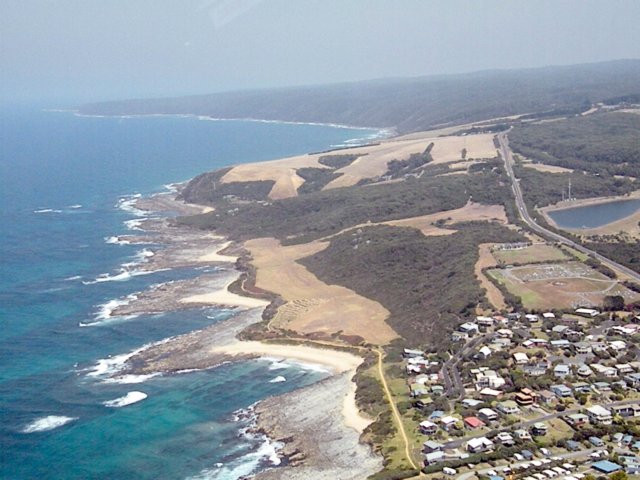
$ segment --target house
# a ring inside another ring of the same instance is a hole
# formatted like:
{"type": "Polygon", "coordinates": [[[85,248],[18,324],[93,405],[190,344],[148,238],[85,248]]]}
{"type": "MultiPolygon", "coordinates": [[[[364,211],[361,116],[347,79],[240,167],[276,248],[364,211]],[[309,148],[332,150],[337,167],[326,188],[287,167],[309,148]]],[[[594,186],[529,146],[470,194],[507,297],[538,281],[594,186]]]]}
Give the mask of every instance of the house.
{"type": "Polygon", "coordinates": [[[571,329],[564,331],[563,336],[564,338],[573,343],[578,341],[583,338],[584,334],[582,332],[571,329]]]}
{"type": "Polygon", "coordinates": [[[548,390],[543,390],[539,392],[538,393],[538,397],[539,395],[540,402],[547,405],[552,403],[557,399],[556,395],[552,392],[548,390]]]}
{"type": "Polygon", "coordinates": [[[591,388],[590,384],[583,382],[577,382],[572,385],[572,387],[574,392],[577,393],[587,394],[591,393],[591,388]]]}
{"type": "Polygon", "coordinates": [[[598,447],[602,447],[605,445],[604,441],[600,438],[598,437],[592,436],[588,438],[588,440],[593,446],[598,447]]]}
{"type": "Polygon", "coordinates": [[[513,432],[513,433],[515,437],[519,440],[523,441],[527,441],[532,440],[532,438],[530,434],[527,430],[522,429],[518,429],[513,432]]]}
{"type": "Polygon", "coordinates": [[[429,440],[423,443],[423,452],[425,453],[429,453],[438,451],[442,452],[444,450],[444,446],[441,444],[437,442],[430,440],[429,440]]]}
{"type": "Polygon", "coordinates": [[[570,328],[566,325],[557,325],[552,328],[552,332],[561,334],[565,331],[569,329],[570,328]]]}
{"type": "Polygon", "coordinates": [[[640,405],[636,404],[631,405],[615,406],[611,406],[611,411],[613,415],[618,415],[625,418],[632,417],[640,417],[640,405]]]}
{"type": "Polygon", "coordinates": [[[469,340],[469,336],[470,335],[465,332],[455,331],[451,334],[452,341],[456,342],[469,340]]]}
{"type": "Polygon", "coordinates": [[[466,450],[470,453],[476,453],[485,452],[491,450],[494,446],[494,442],[485,437],[479,437],[481,438],[476,438],[469,440],[466,444],[466,450]]]}
{"type": "Polygon", "coordinates": [[[480,326],[487,327],[492,327],[494,323],[494,319],[491,317],[481,316],[477,316],[476,319],[476,324],[480,326]]]}
{"type": "Polygon", "coordinates": [[[523,449],[520,453],[526,460],[530,460],[534,458],[534,456],[532,452],[530,450],[526,449],[524,451],[523,449]]]}
{"type": "Polygon", "coordinates": [[[615,340],[610,342],[609,343],[609,347],[619,353],[625,351],[627,347],[627,346],[625,342],[621,340],[615,340]]]}
{"type": "Polygon", "coordinates": [[[444,461],[444,452],[440,451],[436,451],[425,454],[424,458],[424,462],[425,466],[428,466],[436,464],[441,462],[444,461]]]}
{"type": "Polygon", "coordinates": [[[594,405],[585,409],[591,423],[593,424],[610,425],[612,422],[612,415],[610,411],[599,405],[594,405]]]}
{"type": "Polygon", "coordinates": [[[522,368],[523,372],[527,375],[536,377],[537,376],[541,376],[545,374],[547,369],[547,363],[539,363],[534,365],[526,365],[522,368]]]}
{"type": "Polygon", "coordinates": [[[410,396],[414,398],[426,395],[429,393],[429,388],[423,384],[419,383],[413,383],[411,384],[410,385],[410,396]]]}
{"type": "Polygon", "coordinates": [[[514,363],[518,365],[524,365],[528,363],[529,359],[526,353],[520,352],[515,352],[513,355],[514,363]]]}
{"type": "Polygon", "coordinates": [[[593,370],[587,365],[583,363],[579,365],[576,371],[576,374],[583,377],[589,377],[589,376],[593,375],[593,370]]]}
{"type": "Polygon", "coordinates": [[[495,440],[499,443],[505,446],[510,446],[514,445],[515,442],[513,438],[509,433],[505,432],[501,432],[496,435],[495,440]]]}
{"type": "Polygon", "coordinates": [[[479,391],[480,396],[485,399],[488,400],[494,400],[502,396],[503,392],[490,388],[484,388],[479,391]]]}
{"type": "Polygon", "coordinates": [[[525,393],[523,391],[516,393],[514,398],[515,398],[516,403],[521,406],[526,406],[533,405],[535,402],[536,398],[532,395],[525,393]]]}
{"type": "Polygon", "coordinates": [[[617,370],[612,367],[608,367],[597,363],[593,363],[589,365],[591,369],[599,375],[606,376],[604,377],[612,378],[617,376],[617,370]]]}
{"type": "Polygon", "coordinates": [[[571,426],[575,428],[579,428],[589,423],[589,418],[587,415],[580,413],[574,413],[576,414],[571,414],[564,417],[566,422],[571,426]]]}
{"type": "MultiPolygon", "coordinates": [[[[517,312],[507,313],[507,319],[510,321],[516,321],[520,319],[522,315],[519,313],[517,312]]],[[[639,320],[640,322],[640,317],[639,320]]]]}
{"type": "Polygon", "coordinates": [[[484,402],[481,401],[476,399],[468,398],[470,399],[465,399],[461,401],[461,404],[465,407],[470,408],[474,408],[484,403],[484,402]]]}
{"type": "Polygon", "coordinates": [[[479,349],[479,354],[483,357],[481,358],[486,358],[490,356],[492,353],[492,351],[488,346],[484,346],[479,349]]]}
{"type": "Polygon", "coordinates": [[[509,329],[503,328],[504,329],[499,329],[495,332],[498,337],[502,338],[511,339],[513,336],[513,331],[509,329]]]}
{"type": "Polygon", "coordinates": [[[444,416],[444,411],[440,410],[435,410],[430,414],[429,419],[429,420],[436,421],[444,416]]]}
{"type": "Polygon", "coordinates": [[[424,357],[425,352],[424,351],[405,348],[404,347],[403,353],[404,354],[402,354],[404,358],[411,358],[424,357]]]}
{"type": "Polygon", "coordinates": [[[508,415],[518,413],[520,410],[516,402],[512,400],[508,400],[500,402],[499,402],[497,406],[497,409],[501,412],[508,415]]]}
{"type": "Polygon", "coordinates": [[[610,384],[606,382],[596,382],[592,384],[592,389],[597,393],[607,392],[612,390],[611,384],[610,384]]]}
{"type": "Polygon", "coordinates": [[[553,374],[554,372],[554,377],[559,378],[563,378],[571,374],[570,366],[566,364],[559,364],[554,367],[553,374]]]}
{"type": "Polygon", "coordinates": [[[578,342],[573,345],[577,354],[588,354],[592,352],[592,350],[591,345],[587,342],[578,342]]]}
{"type": "Polygon", "coordinates": [[[498,373],[493,370],[485,370],[476,374],[476,379],[475,384],[477,389],[490,388],[497,389],[503,386],[506,382],[498,373]]]}
{"type": "Polygon", "coordinates": [[[527,314],[526,313],[525,318],[529,323],[535,323],[539,321],[540,319],[538,315],[534,314],[527,314]]]}
{"type": "Polygon", "coordinates": [[[437,425],[431,421],[425,420],[419,424],[419,429],[422,434],[427,435],[432,435],[436,433],[437,431],[437,425]]]}
{"type": "Polygon", "coordinates": [[[634,369],[628,364],[617,364],[616,363],[615,368],[617,371],[618,376],[623,376],[621,375],[629,374],[634,372],[634,369]]]}
{"type": "Polygon", "coordinates": [[[546,312],[542,314],[543,318],[546,319],[551,320],[556,318],[555,314],[552,312],[546,312]]]}
{"type": "Polygon", "coordinates": [[[566,349],[570,348],[572,344],[566,339],[562,339],[558,340],[554,340],[550,341],[551,347],[554,348],[562,349],[566,349]]]}
{"type": "Polygon", "coordinates": [[[440,419],[441,426],[444,430],[448,431],[449,430],[456,425],[458,421],[459,420],[454,417],[450,416],[445,416],[440,419]]]}
{"type": "Polygon", "coordinates": [[[483,421],[488,422],[494,421],[498,419],[499,418],[498,413],[493,410],[489,408],[483,408],[478,411],[478,415],[483,421]]]}
{"type": "Polygon", "coordinates": [[[548,428],[546,424],[542,422],[537,422],[532,425],[531,430],[532,435],[537,436],[543,436],[547,434],[548,430],[548,428]]]}
{"type": "Polygon", "coordinates": [[[559,398],[564,398],[571,397],[572,395],[572,389],[565,385],[561,384],[556,384],[558,385],[551,385],[550,390],[559,398]]]}
{"type": "Polygon", "coordinates": [[[582,448],[581,444],[573,440],[567,440],[566,442],[566,446],[567,450],[572,451],[578,451],[582,449],[582,448]]]}
{"type": "Polygon", "coordinates": [[[439,396],[443,394],[444,392],[444,386],[440,385],[431,385],[431,391],[432,395],[437,396],[439,396]]]}
{"type": "Polygon", "coordinates": [[[625,375],[623,379],[629,387],[634,388],[640,388],[640,373],[630,373],[632,374],[625,375]]]}
{"type": "Polygon", "coordinates": [[[470,416],[463,419],[465,426],[471,429],[482,428],[480,427],[486,426],[484,422],[478,418],[474,416],[470,416]]]}
{"type": "Polygon", "coordinates": [[[478,325],[474,323],[470,322],[466,322],[462,324],[458,327],[458,331],[465,333],[470,336],[472,336],[478,333],[479,331],[478,325]]]}
{"type": "Polygon", "coordinates": [[[532,339],[528,339],[521,344],[527,348],[539,348],[546,347],[549,345],[549,341],[545,339],[539,338],[530,338],[532,339]]]}
{"type": "Polygon", "coordinates": [[[601,313],[598,310],[586,308],[579,308],[575,310],[575,314],[586,317],[588,317],[592,318],[597,316],[601,313]]]}

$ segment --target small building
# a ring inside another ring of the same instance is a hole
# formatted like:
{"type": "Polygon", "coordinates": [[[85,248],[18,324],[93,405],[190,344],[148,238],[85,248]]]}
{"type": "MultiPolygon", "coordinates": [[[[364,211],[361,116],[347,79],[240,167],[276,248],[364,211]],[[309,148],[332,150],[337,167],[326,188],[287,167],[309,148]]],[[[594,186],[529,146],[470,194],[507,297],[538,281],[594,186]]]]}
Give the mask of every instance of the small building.
{"type": "Polygon", "coordinates": [[[504,329],[499,329],[495,332],[497,336],[501,338],[505,338],[509,339],[513,337],[513,331],[509,329],[503,328],[504,329]]]}
{"type": "Polygon", "coordinates": [[[575,314],[586,317],[592,318],[597,316],[601,313],[598,310],[586,308],[579,308],[575,310],[575,314]]]}
{"type": "Polygon", "coordinates": [[[444,452],[440,451],[436,451],[425,454],[424,458],[424,462],[425,466],[428,466],[436,464],[441,462],[444,461],[444,452]]]}
{"type": "Polygon", "coordinates": [[[450,429],[456,425],[458,421],[459,420],[454,417],[450,416],[445,416],[440,419],[441,426],[443,429],[448,431],[450,429]]]}
{"type": "Polygon", "coordinates": [[[490,388],[484,388],[479,391],[480,396],[485,399],[488,400],[494,400],[498,398],[503,395],[503,392],[490,388]]]}
{"type": "Polygon", "coordinates": [[[413,349],[404,348],[403,353],[404,354],[402,354],[404,358],[412,358],[423,357],[425,353],[424,351],[413,349]]]}
{"type": "Polygon", "coordinates": [[[593,363],[589,365],[592,370],[598,374],[609,378],[613,378],[617,376],[617,372],[615,368],[605,366],[597,363],[593,363]]]}
{"type": "Polygon", "coordinates": [[[582,449],[582,448],[581,444],[576,441],[572,440],[567,440],[566,442],[566,446],[567,450],[572,451],[578,451],[582,449]]]}
{"type": "Polygon", "coordinates": [[[585,409],[591,423],[593,424],[610,425],[612,422],[612,415],[610,411],[599,405],[594,405],[585,409]]]}
{"type": "Polygon", "coordinates": [[[591,345],[587,342],[578,342],[573,345],[577,354],[588,354],[592,353],[592,349],[591,345]]]}
{"type": "Polygon", "coordinates": [[[528,363],[529,359],[526,353],[522,352],[515,352],[513,355],[514,363],[517,365],[524,365],[528,363]]]}
{"type": "Polygon", "coordinates": [[[458,330],[461,332],[465,333],[470,336],[472,336],[478,333],[479,331],[478,325],[474,323],[470,322],[466,322],[460,325],[459,324],[458,330]]]}
{"type": "Polygon", "coordinates": [[[533,365],[525,365],[522,369],[524,374],[535,377],[545,375],[547,370],[547,365],[544,363],[540,363],[533,365]]]}
{"type": "Polygon", "coordinates": [[[419,424],[419,429],[422,434],[427,435],[432,435],[436,433],[437,431],[437,425],[429,420],[425,420],[419,424]]]}
{"type": "Polygon", "coordinates": [[[559,364],[554,367],[553,373],[554,371],[554,377],[559,378],[563,378],[569,376],[571,372],[570,367],[569,365],[565,364],[559,364]]]}
{"type": "Polygon", "coordinates": [[[425,453],[429,453],[438,451],[442,452],[444,450],[444,446],[441,444],[437,442],[430,440],[429,440],[423,443],[423,452],[425,453]]]}
{"type": "Polygon", "coordinates": [[[540,402],[547,405],[552,403],[556,401],[557,397],[554,393],[548,390],[543,390],[539,392],[538,393],[538,394],[540,402]]]}
{"type": "Polygon", "coordinates": [[[555,314],[552,312],[546,312],[542,314],[543,318],[548,320],[552,320],[556,318],[555,314]]]}
{"type": "Polygon", "coordinates": [[[610,407],[613,415],[618,415],[625,418],[634,417],[640,417],[640,405],[636,404],[628,405],[614,406],[610,407]]]}
{"type": "Polygon", "coordinates": [[[542,422],[538,422],[534,424],[533,424],[531,428],[531,431],[532,435],[537,436],[543,436],[547,434],[548,430],[548,428],[546,424],[542,422]]]}
{"type": "Polygon", "coordinates": [[[515,398],[516,403],[521,406],[526,406],[533,405],[537,396],[535,397],[532,395],[523,391],[516,393],[514,398],[515,398]]]}
{"type": "Polygon", "coordinates": [[[455,331],[451,334],[452,341],[457,342],[461,341],[465,341],[466,342],[470,338],[468,333],[465,332],[455,331]]]}
{"type": "Polygon", "coordinates": [[[600,438],[598,437],[592,436],[588,438],[588,440],[593,446],[598,447],[602,447],[605,445],[604,441],[600,438]]]}
{"type": "Polygon", "coordinates": [[[573,393],[571,388],[567,386],[562,384],[557,384],[559,385],[552,385],[550,388],[553,393],[559,398],[566,398],[571,397],[573,393]]]}
{"type": "Polygon", "coordinates": [[[551,347],[554,348],[563,349],[567,349],[571,347],[572,343],[566,339],[561,339],[557,340],[554,340],[550,341],[551,347]]]}
{"type": "Polygon", "coordinates": [[[602,460],[592,464],[592,468],[607,475],[613,473],[617,471],[622,470],[622,466],[616,463],[606,460],[602,460]]]}
{"type": "Polygon", "coordinates": [[[476,324],[480,326],[487,327],[492,327],[494,323],[494,319],[491,317],[481,316],[477,316],[476,319],[476,324]]]}
{"type": "Polygon", "coordinates": [[[634,369],[628,364],[617,364],[616,363],[615,368],[617,371],[618,376],[622,376],[626,374],[630,374],[634,372],[634,369]]]}
{"type": "Polygon", "coordinates": [[[583,363],[579,365],[576,371],[576,374],[582,377],[588,377],[592,375],[593,375],[593,370],[587,365],[583,363]]]}
{"type": "Polygon", "coordinates": [[[492,350],[487,346],[485,345],[479,349],[479,353],[483,358],[487,358],[492,354],[492,350]]]}
{"type": "Polygon", "coordinates": [[[530,434],[527,430],[523,429],[518,429],[513,432],[513,433],[515,437],[519,440],[523,441],[527,441],[532,440],[532,438],[530,434]]]}
{"type": "Polygon", "coordinates": [[[494,421],[498,419],[499,418],[498,413],[493,410],[489,408],[483,408],[478,411],[478,415],[483,421],[488,422],[494,421]]]}
{"type": "Polygon", "coordinates": [[[583,394],[587,394],[591,393],[591,387],[588,383],[582,382],[577,382],[572,385],[573,389],[573,390],[576,394],[580,393],[583,394]]]}
{"type": "Polygon", "coordinates": [[[476,453],[485,452],[491,450],[494,446],[494,442],[485,437],[481,437],[479,438],[475,438],[468,441],[466,445],[466,448],[469,453],[476,453]]]}
{"type": "Polygon", "coordinates": [[[486,426],[484,422],[478,418],[474,416],[470,416],[463,419],[465,426],[471,429],[482,428],[480,427],[486,426]]]}
{"type": "Polygon", "coordinates": [[[587,415],[580,413],[571,414],[566,416],[565,417],[566,422],[571,426],[575,428],[579,428],[584,426],[589,423],[589,418],[587,415]]]}
{"type": "Polygon", "coordinates": [[[628,386],[632,388],[640,388],[640,373],[630,373],[632,374],[625,375],[623,379],[628,386]]]}
{"type": "Polygon", "coordinates": [[[461,402],[462,405],[467,408],[474,408],[484,403],[483,401],[475,399],[470,398],[468,399],[463,399],[461,402]]]}
{"type": "Polygon", "coordinates": [[[511,435],[509,433],[505,432],[501,432],[496,435],[495,440],[499,443],[505,446],[510,446],[514,445],[515,441],[511,435]]]}
{"type": "Polygon", "coordinates": [[[539,321],[540,319],[538,315],[534,314],[527,314],[526,313],[525,318],[529,323],[535,323],[539,321]]]}
{"type": "Polygon", "coordinates": [[[497,408],[499,411],[507,415],[515,414],[519,412],[520,410],[517,403],[515,401],[511,400],[507,400],[498,403],[497,408]]]}

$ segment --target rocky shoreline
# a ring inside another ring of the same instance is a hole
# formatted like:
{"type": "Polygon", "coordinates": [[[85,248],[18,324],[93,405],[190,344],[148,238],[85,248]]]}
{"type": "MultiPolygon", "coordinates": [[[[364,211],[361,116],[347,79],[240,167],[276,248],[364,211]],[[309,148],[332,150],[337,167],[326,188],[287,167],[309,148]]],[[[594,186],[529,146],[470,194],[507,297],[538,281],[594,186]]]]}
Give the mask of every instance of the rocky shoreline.
{"type": "MultiPolygon", "coordinates": [[[[144,233],[119,237],[120,241],[138,244],[159,244],[163,246],[138,267],[149,271],[198,266],[203,268],[203,273],[195,278],[164,283],[129,297],[127,302],[113,309],[111,315],[133,315],[202,307],[221,303],[209,300],[217,297],[209,292],[227,293],[230,299],[245,299],[244,311],[239,311],[232,319],[220,321],[212,326],[154,344],[130,357],[118,375],[174,374],[186,371],[213,368],[225,363],[272,355],[255,342],[240,342],[236,339],[244,329],[261,320],[265,307],[251,308],[252,298],[239,296],[228,292],[228,285],[240,276],[233,253],[239,253],[223,239],[212,234],[174,226],[168,219],[149,218],[140,220],[137,225],[144,233]],[[206,271],[211,268],[219,269],[216,274],[206,271]]],[[[285,459],[283,466],[270,469],[253,476],[258,480],[295,479],[316,480],[353,480],[365,478],[382,469],[382,458],[374,454],[369,446],[360,442],[360,431],[347,425],[344,414],[345,401],[354,388],[351,379],[360,360],[354,356],[352,360],[334,359],[335,363],[345,362],[345,366],[327,365],[334,374],[320,382],[284,395],[263,400],[255,406],[257,431],[284,445],[280,453],[285,459]]],[[[172,195],[163,194],[149,199],[139,199],[135,208],[153,212],[177,211],[184,215],[201,212],[202,208],[183,204],[172,195]]],[[[313,352],[308,360],[295,349],[317,350],[312,348],[270,345],[278,358],[297,358],[304,361],[321,361],[327,354],[313,352]]],[[[336,352],[336,356],[347,354],[336,352]]]]}

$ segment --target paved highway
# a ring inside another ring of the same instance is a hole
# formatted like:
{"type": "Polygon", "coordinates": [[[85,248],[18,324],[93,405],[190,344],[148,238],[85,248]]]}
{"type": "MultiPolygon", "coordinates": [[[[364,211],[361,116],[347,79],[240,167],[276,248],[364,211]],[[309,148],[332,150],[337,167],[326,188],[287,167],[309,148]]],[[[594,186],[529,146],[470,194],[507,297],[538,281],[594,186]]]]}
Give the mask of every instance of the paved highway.
{"type": "Polygon", "coordinates": [[[513,157],[508,143],[507,132],[503,132],[497,135],[499,141],[501,154],[504,160],[507,173],[511,180],[512,186],[516,201],[516,205],[524,222],[531,228],[542,236],[569,246],[583,253],[591,256],[613,269],[623,273],[636,281],[640,282],[640,273],[634,271],[626,267],[559,234],[551,231],[537,224],[530,216],[524,201],[519,182],[513,171],[513,157]]]}

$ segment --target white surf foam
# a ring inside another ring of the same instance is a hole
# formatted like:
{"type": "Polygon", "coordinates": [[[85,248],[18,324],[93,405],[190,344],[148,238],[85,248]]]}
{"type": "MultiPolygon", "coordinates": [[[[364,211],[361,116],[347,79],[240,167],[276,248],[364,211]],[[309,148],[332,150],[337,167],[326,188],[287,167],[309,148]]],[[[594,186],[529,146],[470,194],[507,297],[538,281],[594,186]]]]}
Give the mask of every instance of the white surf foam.
{"type": "Polygon", "coordinates": [[[32,212],[36,214],[53,213],[62,213],[62,210],[57,209],[44,208],[44,209],[35,210],[32,212]]]}
{"type": "Polygon", "coordinates": [[[23,433],[29,433],[42,432],[52,430],[60,427],[66,424],[78,419],[78,417],[72,417],[52,415],[50,416],[42,417],[25,426],[22,430],[23,433]]]}
{"type": "Polygon", "coordinates": [[[66,208],[73,209],[78,209],[82,208],[82,205],[80,204],[73,204],[75,205],[71,205],[66,208]]]}
{"type": "Polygon", "coordinates": [[[147,213],[139,209],[135,206],[138,199],[139,199],[143,196],[138,193],[122,197],[117,201],[116,207],[126,212],[139,217],[144,217],[147,213]]]}
{"type": "Polygon", "coordinates": [[[131,242],[127,240],[117,236],[110,236],[104,238],[105,243],[109,244],[124,245],[129,245],[131,242]]]}
{"type": "Polygon", "coordinates": [[[269,381],[269,383],[277,383],[286,382],[286,378],[283,376],[278,376],[269,381]]]}
{"type": "Polygon", "coordinates": [[[138,391],[132,391],[121,397],[117,398],[113,400],[102,402],[106,407],[115,408],[119,408],[133,404],[141,401],[147,398],[148,396],[146,393],[138,391]]]}
{"type": "Polygon", "coordinates": [[[64,279],[64,281],[73,281],[82,279],[83,277],[79,275],[75,275],[77,276],[71,276],[64,279]]]}
{"type": "Polygon", "coordinates": [[[134,219],[125,221],[124,224],[129,230],[135,230],[140,231],[144,230],[141,227],[141,226],[145,219],[143,218],[137,218],[139,219],[134,219]]]}

